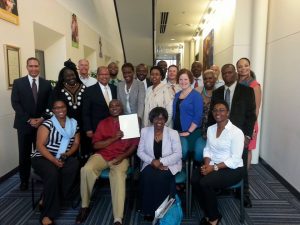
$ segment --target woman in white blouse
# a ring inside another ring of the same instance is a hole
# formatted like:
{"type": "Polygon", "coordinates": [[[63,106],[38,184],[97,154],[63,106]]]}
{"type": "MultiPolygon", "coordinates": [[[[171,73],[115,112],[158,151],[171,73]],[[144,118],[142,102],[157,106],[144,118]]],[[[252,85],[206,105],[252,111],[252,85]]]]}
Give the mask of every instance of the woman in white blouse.
{"type": "MultiPolygon", "coordinates": [[[[161,82],[163,72],[162,72],[161,68],[157,66],[153,66],[150,70],[150,79],[153,85],[148,88],[146,92],[145,105],[144,116],[143,123],[144,127],[152,125],[151,124],[149,120],[149,114],[152,109],[156,107],[162,107],[166,109],[169,115],[172,115],[172,111],[173,97],[168,88],[166,84],[161,82]]],[[[171,127],[172,127],[171,122],[171,116],[169,116],[168,121],[166,121],[166,126],[171,127]]]]}
{"type": "Polygon", "coordinates": [[[239,128],[232,124],[229,119],[229,109],[228,104],[222,100],[215,102],[212,112],[214,118],[217,123],[209,127],[207,131],[207,143],[203,153],[204,160],[204,164],[193,173],[192,182],[193,187],[196,192],[197,197],[205,216],[201,219],[200,224],[214,225],[219,224],[222,216],[218,210],[216,195],[214,189],[217,188],[225,188],[233,185],[237,183],[242,179],[243,173],[243,164],[242,155],[244,144],[244,134],[239,128]]]}

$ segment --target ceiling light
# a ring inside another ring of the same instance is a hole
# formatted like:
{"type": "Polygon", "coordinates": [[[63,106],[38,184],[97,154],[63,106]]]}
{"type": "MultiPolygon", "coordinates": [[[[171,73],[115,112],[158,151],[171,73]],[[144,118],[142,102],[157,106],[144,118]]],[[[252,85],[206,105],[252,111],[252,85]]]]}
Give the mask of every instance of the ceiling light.
{"type": "Polygon", "coordinates": [[[176,39],[172,38],[169,40],[173,41],[176,39]]]}

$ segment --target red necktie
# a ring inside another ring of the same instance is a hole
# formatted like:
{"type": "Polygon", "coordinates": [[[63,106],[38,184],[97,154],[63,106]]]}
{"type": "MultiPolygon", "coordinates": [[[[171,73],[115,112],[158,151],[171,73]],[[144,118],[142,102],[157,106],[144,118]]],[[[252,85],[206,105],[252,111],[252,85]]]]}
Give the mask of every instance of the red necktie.
{"type": "Polygon", "coordinates": [[[199,87],[198,86],[198,79],[195,79],[194,89],[195,88],[199,87]]]}
{"type": "Polygon", "coordinates": [[[32,82],[32,91],[35,103],[37,103],[37,90],[36,79],[33,79],[32,82]]]}

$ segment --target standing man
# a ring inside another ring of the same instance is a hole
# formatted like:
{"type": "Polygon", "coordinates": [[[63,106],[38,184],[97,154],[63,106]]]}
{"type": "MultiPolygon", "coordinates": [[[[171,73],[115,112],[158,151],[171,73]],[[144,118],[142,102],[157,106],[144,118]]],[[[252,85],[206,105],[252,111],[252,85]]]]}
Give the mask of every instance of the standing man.
{"type": "Polygon", "coordinates": [[[172,96],[174,97],[174,96],[177,92],[181,90],[181,89],[178,83],[177,82],[177,77],[178,67],[175,65],[171,65],[168,67],[167,74],[167,87],[172,96]]]}
{"type": "Polygon", "coordinates": [[[141,83],[142,81],[145,87],[145,91],[146,91],[148,87],[152,85],[152,83],[148,77],[147,78],[148,74],[148,68],[146,64],[142,63],[137,66],[136,67],[136,75],[137,79],[141,81],[141,83]]]}
{"type": "Polygon", "coordinates": [[[204,86],[203,82],[202,71],[203,68],[201,63],[199,61],[195,61],[195,63],[194,61],[191,67],[191,71],[194,77],[194,81],[192,85],[192,88],[194,88],[201,93],[204,86]]]}
{"type": "Polygon", "coordinates": [[[220,68],[216,65],[215,64],[211,66],[210,69],[213,70],[216,78],[216,82],[214,88],[215,89],[216,89],[224,85],[224,81],[221,79],[219,75],[220,75],[220,68]]]}
{"type": "Polygon", "coordinates": [[[27,67],[28,75],[14,80],[11,97],[11,103],[15,113],[14,128],[17,129],[19,152],[19,171],[21,183],[19,189],[23,191],[28,189],[28,183],[30,174],[31,162],[30,156],[33,148],[35,148],[37,127],[44,121],[42,116],[44,115],[52,89],[50,82],[45,80],[39,76],[40,70],[40,61],[36,58],[32,57],[27,59],[27,67]]]}
{"type": "Polygon", "coordinates": [[[115,62],[111,62],[108,66],[108,68],[110,76],[109,84],[111,84],[115,86],[116,88],[117,86],[117,85],[121,80],[117,78],[118,73],[119,69],[116,63],[115,62]]]}
{"type": "Polygon", "coordinates": [[[89,61],[86,59],[80,59],[78,63],[79,75],[79,77],[83,84],[87,87],[91,86],[97,83],[97,80],[89,75],[89,61]]]}
{"type": "Polygon", "coordinates": [[[163,60],[162,60],[158,62],[157,65],[157,66],[161,68],[163,72],[161,82],[162,80],[162,83],[166,84],[167,82],[167,78],[166,78],[168,67],[167,62],[163,60]]]}
{"type": "MultiPolygon", "coordinates": [[[[220,100],[225,100],[228,104],[230,109],[230,113],[229,118],[232,123],[243,131],[245,137],[243,154],[244,178],[244,206],[248,208],[252,207],[252,204],[250,198],[247,163],[248,155],[248,145],[252,135],[254,126],[256,119],[256,111],[255,98],[254,94],[253,89],[245,86],[237,82],[238,77],[234,65],[230,64],[226,64],[221,68],[222,77],[225,83],[225,85],[213,91],[211,102],[211,106],[213,106],[215,101],[220,100]]],[[[209,117],[210,124],[214,123],[211,111],[209,117]]]]}
{"type": "Polygon", "coordinates": [[[83,120],[83,128],[89,138],[92,138],[95,131],[99,122],[109,116],[109,110],[108,106],[109,102],[113,99],[117,99],[117,90],[116,86],[109,84],[110,75],[107,67],[102,66],[97,69],[97,78],[98,82],[95,84],[87,88],[83,96],[83,106],[82,110],[83,120]]]}

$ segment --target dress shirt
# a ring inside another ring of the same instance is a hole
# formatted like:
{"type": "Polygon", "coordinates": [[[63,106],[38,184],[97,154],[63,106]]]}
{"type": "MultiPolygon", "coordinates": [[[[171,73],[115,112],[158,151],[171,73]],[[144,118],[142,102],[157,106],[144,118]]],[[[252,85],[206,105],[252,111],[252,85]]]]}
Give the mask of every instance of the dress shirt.
{"type": "Polygon", "coordinates": [[[230,92],[230,107],[231,109],[233,95],[234,95],[235,88],[237,84],[237,81],[236,81],[229,87],[225,85],[224,92],[224,101],[225,99],[225,94],[227,89],[229,88],[230,92]]]}
{"type": "Polygon", "coordinates": [[[194,77],[194,81],[191,86],[192,86],[193,89],[195,85],[196,80],[197,82],[198,80],[198,87],[201,88],[201,91],[204,86],[203,81],[203,76],[202,75],[198,77],[199,78],[194,77]]]}
{"type": "Polygon", "coordinates": [[[112,95],[111,90],[108,84],[105,86],[99,82],[100,87],[103,94],[104,96],[106,93],[106,89],[104,88],[107,88],[108,96],[109,94],[108,98],[109,96],[109,101],[113,100],[112,99],[112,95]]]}
{"type": "Polygon", "coordinates": [[[223,80],[221,79],[217,79],[215,84],[214,89],[216,89],[224,85],[225,84],[223,80]]]}
{"type": "Polygon", "coordinates": [[[203,153],[203,157],[207,157],[211,159],[210,165],[217,164],[223,162],[228,168],[235,169],[243,166],[242,154],[244,147],[244,134],[239,128],[232,124],[230,120],[229,120],[221,134],[218,138],[216,137],[217,129],[217,124],[210,126],[207,131],[207,142],[203,153]]]}
{"type": "Polygon", "coordinates": [[[34,78],[32,76],[28,75],[28,77],[30,84],[31,89],[32,87],[33,79],[35,79],[35,81],[37,88],[37,92],[39,89],[39,75],[34,78]]]}
{"type": "Polygon", "coordinates": [[[79,75],[80,79],[85,86],[88,87],[93,85],[97,83],[97,80],[95,78],[88,75],[87,77],[80,75],[80,77],[79,75]]]}
{"type": "MultiPolygon", "coordinates": [[[[145,89],[145,93],[147,91],[147,87],[148,88],[146,79],[145,79],[142,81],[140,82],[143,82],[145,89]]],[[[138,80],[140,81],[141,80],[137,79],[138,80]]]]}

